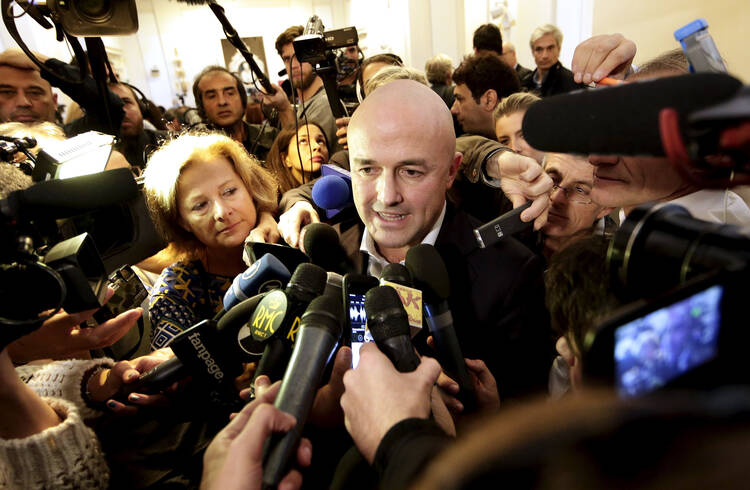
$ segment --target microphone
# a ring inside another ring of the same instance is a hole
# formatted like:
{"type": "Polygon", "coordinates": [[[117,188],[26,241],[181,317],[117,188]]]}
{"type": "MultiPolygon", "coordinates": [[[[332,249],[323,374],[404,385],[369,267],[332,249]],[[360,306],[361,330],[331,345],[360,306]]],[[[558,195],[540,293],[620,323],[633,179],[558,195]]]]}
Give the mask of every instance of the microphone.
{"type": "Polygon", "coordinates": [[[134,178],[129,169],[122,168],[71,178],[40,182],[26,189],[13,192],[0,202],[0,213],[8,218],[15,219],[23,218],[28,220],[37,218],[56,219],[66,218],[133,199],[138,196],[139,190],[134,178]]]}
{"type": "Polygon", "coordinates": [[[412,276],[415,286],[422,291],[424,304],[424,316],[435,345],[438,360],[445,372],[458,383],[460,390],[458,398],[470,412],[476,404],[472,380],[469,376],[453,324],[452,314],[447,300],[450,295],[450,285],[448,272],[441,256],[433,246],[425,244],[421,244],[409,249],[406,255],[405,264],[412,276]]]}
{"type": "Polygon", "coordinates": [[[264,455],[263,488],[275,488],[286,473],[291,458],[295,453],[326,366],[332,356],[343,329],[343,307],[340,297],[324,295],[314,299],[302,316],[300,333],[274,405],[278,409],[294,416],[297,422],[294,428],[286,434],[273,435],[270,439],[264,455]]]}
{"type": "Polygon", "coordinates": [[[381,272],[380,279],[381,284],[384,282],[389,282],[409,287],[411,287],[413,283],[411,275],[408,269],[403,264],[397,263],[390,263],[385,266],[381,272]]]}
{"type": "Polygon", "coordinates": [[[379,286],[368,291],[365,300],[365,307],[368,327],[379,349],[388,357],[399,372],[412,372],[418,367],[420,360],[413,348],[410,336],[410,327],[407,313],[396,290],[389,286],[379,286]]]}
{"type": "Polygon", "coordinates": [[[666,156],[660,135],[660,112],[664,109],[672,108],[679,114],[681,131],[686,132],[688,115],[698,110],[721,102],[735,95],[742,86],[740,81],[726,74],[712,73],[698,73],[623,84],[616,86],[574,92],[546,98],[533,104],[524,115],[522,130],[526,141],[537,150],[567,153],[666,156]]]}
{"type": "Polygon", "coordinates": [[[313,186],[312,193],[312,197],[315,204],[319,207],[325,209],[327,218],[330,219],[334,217],[345,208],[352,204],[352,194],[350,185],[343,178],[333,175],[328,175],[318,179],[313,186]]]}
{"type": "Polygon", "coordinates": [[[348,257],[340,243],[339,236],[335,229],[330,225],[322,223],[313,223],[303,227],[303,247],[305,252],[310,258],[311,262],[319,266],[328,271],[332,271],[341,274],[356,272],[356,268],[348,257]]]}
{"type": "Polygon", "coordinates": [[[258,260],[253,263],[246,271],[241,274],[236,276],[230,287],[225,294],[223,300],[224,309],[227,311],[237,304],[246,299],[257,294],[274,289],[279,289],[290,279],[291,275],[289,271],[280,260],[271,254],[265,254],[258,260]]]}
{"type": "Polygon", "coordinates": [[[258,305],[251,318],[249,328],[254,341],[266,344],[263,355],[257,367],[253,381],[260,375],[266,375],[273,381],[281,378],[289,360],[300,326],[301,316],[312,300],[323,293],[327,283],[327,272],[314,264],[304,263],[297,267],[286,289],[282,291],[278,290],[268,293],[258,305]]]}

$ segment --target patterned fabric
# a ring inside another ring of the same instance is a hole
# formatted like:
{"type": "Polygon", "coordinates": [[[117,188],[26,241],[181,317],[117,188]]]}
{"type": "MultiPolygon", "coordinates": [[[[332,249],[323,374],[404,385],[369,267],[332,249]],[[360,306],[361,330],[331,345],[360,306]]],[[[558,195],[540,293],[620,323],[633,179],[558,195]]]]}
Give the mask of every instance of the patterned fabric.
{"type": "Polygon", "coordinates": [[[187,263],[178,262],[164,269],[158,280],[152,289],[149,299],[149,314],[153,326],[151,344],[153,350],[167,346],[176,335],[221,310],[223,296],[230,286],[233,278],[206,273],[200,261],[187,263]]]}

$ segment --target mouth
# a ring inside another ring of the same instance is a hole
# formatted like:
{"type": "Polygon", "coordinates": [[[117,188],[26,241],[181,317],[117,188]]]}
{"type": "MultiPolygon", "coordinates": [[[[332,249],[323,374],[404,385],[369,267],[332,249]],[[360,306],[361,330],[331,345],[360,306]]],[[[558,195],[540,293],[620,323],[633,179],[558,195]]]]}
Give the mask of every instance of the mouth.
{"type": "Polygon", "coordinates": [[[561,214],[556,213],[550,210],[548,214],[549,219],[550,218],[553,218],[557,220],[564,221],[562,220],[567,221],[568,219],[567,217],[561,214]]]}
{"type": "Polygon", "coordinates": [[[12,117],[13,121],[25,123],[34,122],[37,120],[37,116],[36,116],[32,114],[18,114],[12,117]]]}
{"type": "Polygon", "coordinates": [[[235,229],[240,222],[238,221],[233,224],[226,227],[219,231],[217,234],[224,234],[229,233],[235,229]]]}
{"type": "Polygon", "coordinates": [[[318,163],[322,163],[323,161],[323,157],[321,156],[315,156],[312,158],[312,162],[318,163]]]}
{"type": "Polygon", "coordinates": [[[398,223],[404,221],[408,215],[408,213],[391,213],[381,212],[375,211],[375,213],[382,221],[394,223],[398,223]]]}

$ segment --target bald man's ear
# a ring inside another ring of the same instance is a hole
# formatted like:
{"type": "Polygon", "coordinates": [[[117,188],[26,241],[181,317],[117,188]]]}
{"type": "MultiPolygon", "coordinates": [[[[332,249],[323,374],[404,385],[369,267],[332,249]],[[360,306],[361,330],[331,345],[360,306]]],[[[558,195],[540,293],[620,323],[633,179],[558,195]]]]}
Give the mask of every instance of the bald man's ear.
{"type": "Polygon", "coordinates": [[[451,165],[449,172],[448,180],[446,188],[450,188],[455,178],[463,160],[463,155],[459,152],[455,152],[451,165]]]}
{"type": "Polygon", "coordinates": [[[497,93],[494,89],[488,89],[482,96],[480,99],[481,104],[483,109],[487,111],[493,111],[499,102],[498,98],[497,93]]]}
{"type": "Polygon", "coordinates": [[[605,207],[597,214],[596,218],[597,220],[602,218],[608,215],[612,212],[613,212],[615,208],[613,207],[605,207]]]}

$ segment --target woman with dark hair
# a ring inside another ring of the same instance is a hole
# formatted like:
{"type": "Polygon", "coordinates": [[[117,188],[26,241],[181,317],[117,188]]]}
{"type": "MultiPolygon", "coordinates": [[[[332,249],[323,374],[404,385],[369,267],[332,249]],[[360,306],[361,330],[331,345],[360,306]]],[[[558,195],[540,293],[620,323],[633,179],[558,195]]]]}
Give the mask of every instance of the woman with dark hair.
{"type": "Polygon", "coordinates": [[[272,175],[237,142],[222,134],[185,134],[170,142],[153,154],[145,171],[145,189],[149,208],[157,228],[182,259],[164,270],[152,290],[149,300],[149,311],[154,330],[151,345],[154,349],[166,346],[175,336],[200,320],[211,317],[222,308],[222,299],[233,278],[245,270],[242,254],[245,239],[256,226],[262,212],[275,212],[277,205],[277,185],[272,175]]]}
{"type": "Polygon", "coordinates": [[[284,129],[278,134],[266,159],[266,165],[276,178],[279,184],[279,189],[282,194],[304,183],[309,182],[320,175],[321,165],[327,163],[329,158],[328,142],[324,131],[316,124],[311,122],[299,125],[298,129],[292,128],[284,129]]]}

